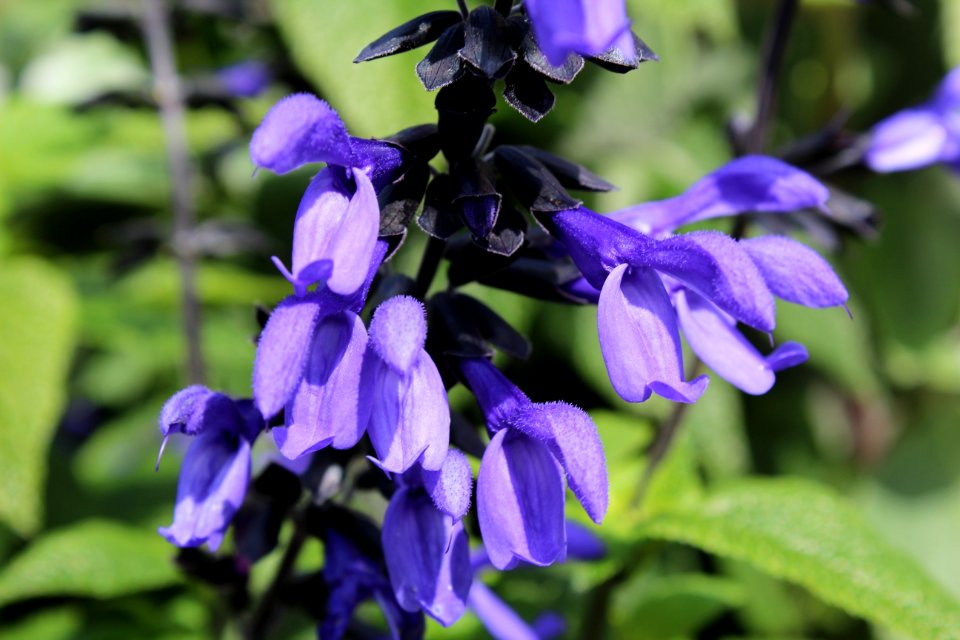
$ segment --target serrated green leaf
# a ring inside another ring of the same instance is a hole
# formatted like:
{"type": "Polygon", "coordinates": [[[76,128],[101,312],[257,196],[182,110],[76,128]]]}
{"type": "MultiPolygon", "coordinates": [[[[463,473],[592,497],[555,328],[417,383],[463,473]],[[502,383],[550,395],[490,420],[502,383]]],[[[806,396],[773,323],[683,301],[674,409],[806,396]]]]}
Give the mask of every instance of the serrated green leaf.
{"type": "Polygon", "coordinates": [[[436,120],[433,98],[418,81],[414,69],[416,64],[429,50],[429,45],[409,53],[355,65],[352,60],[366,45],[388,31],[419,14],[438,7],[426,7],[420,0],[353,0],[349,2],[317,2],[313,0],[272,0],[271,5],[281,34],[300,68],[344,119],[352,134],[383,137],[405,127],[436,120]]]}
{"type": "Polygon", "coordinates": [[[100,520],[88,520],[72,526],[51,532],[40,538],[11,560],[0,574],[0,606],[27,598],[54,596],[70,596],[109,598],[169,586],[180,581],[179,575],[172,561],[171,546],[153,531],[100,520]]]}
{"type": "Polygon", "coordinates": [[[0,266],[0,361],[0,517],[22,536],[29,536],[39,528],[43,515],[43,488],[46,475],[46,453],[65,400],[65,384],[74,344],[76,305],[75,295],[66,277],[53,267],[39,260],[19,259],[0,266]]]}
{"type": "Polygon", "coordinates": [[[799,584],[826,602],[878,624],[923,640],[960,638],[960,605],[903,553],[891,547],[867,525],[862,517],[826,488],[805,481],[781,479],[752,479],[718,490],[690,511],[661,514],[644,524],[643,531],[646,536],[690,544],[718,555],[744,561],[770,574],[799,584]]]}

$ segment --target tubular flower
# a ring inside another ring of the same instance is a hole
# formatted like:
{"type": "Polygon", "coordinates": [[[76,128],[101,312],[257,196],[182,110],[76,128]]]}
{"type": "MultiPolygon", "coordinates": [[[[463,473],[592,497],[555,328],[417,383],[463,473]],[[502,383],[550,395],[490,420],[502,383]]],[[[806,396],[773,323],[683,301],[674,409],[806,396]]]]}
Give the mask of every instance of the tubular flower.
{"type": "Polygon", "coordinates": [[[932,98],[928,102],[901,111],[883,120],[873,128],[865,159],[868,166],[875,171],[883,173],[914,169],[937,163],[947,163],[955,170],[960,171],[960,67],[952,70],[943,80],[932,98]]]}
{"type": "Polygon", "coordinates": [[[564,559],[568,547],[563,514],[565,507],[564,472],[571,488],[592,520],[599,523],[605,515],[608,502],[608,484],[602,444],[592,421],[581,409],[562,403],[533,403],[486,359],[467,358],[460,361],[460,369],[485,415],[492,438],[482,458],[477,485],[477,506],[481,533],[492,564],[499,569],[513,568],[520,561],[543,566],[564,559]]]}
{"type": "Polygon", "coordinates": [[[255,165],[283,174],[308,163],[326,162],[328,166],[317,174],[308,187],[299,206],[295,221],[291,270],[276,257],[272,260],[293,285],[297,295],[303,296],[312,285],[325,286],[336,294],[351,295],[362,285],[376,245],[380,219],[376,191],[388,183],[402,165],[401,151],[387,143],[349,137],[342,121],[326,103],[309,94],[295,94],[280,101],[270,110],[254,133],[250,146],[251,159],[255,165]]]}
{"type": "Polygon", "coordinates": [[[392,473],[402,473],[418,462],[426,470],[439,470],[446,456],[449,443],[450,414],[444,385],[436,366],[424,348],[427,327],[425,313],[421,303],[410,296],[396,296],[382,303],[376,310],[371,321],[369,335],[370,339],[363,361],[360,392],[365,401],[361,405],[360,424],[365,425],[378,458],[377,463],[381,468],[392,473]]]}
{"type": "Polygon", "coordinates": [[[550,63],[555,66],[561,66],[571,53],[593,56],[615,48],[627,59],[634,59],[637,55],[624,0],[525,0],[524,4],[534,29],[538,44],[550,63]]]}
{"type": "Polygon", "coordinates": [[[460,521],[469,509],[472,479],[469,463],[461,452],[451,448],[439,471],[425,471],[416,466],[397,478],[399,488],[392,497],[384,518],[382,536],[385,561],[397,601],[403,609],[413,612],[422,609],[445,626],[453,624],[464,612],[473,574],[470,562],[468,538],[460,521]]]}
{"type": "Polygon", "coordinates": [[[159,428],[165,440],[175,433],[181,433],[195,438],[187,450],[179,478],[174,520],[170,527],[160,527],[158,532],[171,543],[181,547],[195,547],[206,543],[212,551],[218,548],[233,517],[243,501],[249,481],[252,443],[264,427],[263,418],[248,400],[237,401],[201,386],[192,386],[181,391],[170,398],[162,409],[159,428]]]}

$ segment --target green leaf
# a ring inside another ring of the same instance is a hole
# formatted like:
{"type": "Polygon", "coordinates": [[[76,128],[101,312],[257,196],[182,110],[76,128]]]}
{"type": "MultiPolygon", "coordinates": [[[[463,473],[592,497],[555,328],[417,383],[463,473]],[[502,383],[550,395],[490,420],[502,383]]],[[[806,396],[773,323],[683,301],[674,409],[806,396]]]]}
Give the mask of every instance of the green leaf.
{"type": "Polygon", "coordinates": [[[716,491],[695,508],[688,511],[661,514],[643,525],[646,536],[690,544],[718,555],[743,561],[777,577],[798,583],[826,602],[885,627],[922,639],[960,638],[960,606],[901,552],[891,547],[865,523],[864,519],[826,488],[804,481],[779,479],[751,479],[716,491]]]}
{"type": "Polygon", "coordinates": [[[349,2],[317,2],[313,0],[273,0],[271,4],[281,34],[290,49],[297,64],[344,119],[353,135],[386,136],[402,128],[436,120],[433,98],[420,84],[414,72],[415,64],[429,52],[429,45],[408,53],[356,65],[352,61],[362,48],[386,32],[417,15],[436,7],[425,7],[421,0],[353,0],[349,2]]]}
{"type": "Polygon", "coordinates": [[[155,532],[108,521],[88,520],[72,526],[52,532],[40,538],[11,560],[0,575],[0,606],[23,599],[53,596],[75,596],[101,598],[117,597],[135,592],[165,587],[179,582],[179,575],[172,561],[172,547],[155,532]]]}
{"type": "Polygon", "coordinates": [[[0,518],[22,536],[29,536],[40,527],[43,514],[43,488],[46,476],[47,450],[65,400],[65,384],[73,351],[77,302],[68,280],[61,272],[42,261],[23,259],[0,265],[0,366],[0,504],[0,518]]]}

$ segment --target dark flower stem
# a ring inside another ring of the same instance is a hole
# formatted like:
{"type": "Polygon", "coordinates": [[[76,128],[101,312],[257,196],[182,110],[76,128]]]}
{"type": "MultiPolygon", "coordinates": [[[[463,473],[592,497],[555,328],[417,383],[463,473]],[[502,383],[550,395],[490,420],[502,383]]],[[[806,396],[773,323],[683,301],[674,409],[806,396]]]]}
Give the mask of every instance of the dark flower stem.
{"type": "Polygon", "coordinates": [[[200,306],[196,289],[196,257],[191,239],[196,217],[192,200],[192,175],[185,126],[184,107],[180,82],[176,69],[173,45],[165,0],[142,0],[142,22],[154,80],[153,87],[154,96],[158,104],[164,132],[169,174],[171,181],[171,200],[174,222],[172,245],[180,273],[181,287],[182,322],[187,344],[187,373],[191,384],[202,384],[205,377],[205,368],[201,345],[201,329],[200,306]]]}
{"type": "Polygon", "coordinates": [[[759,78],[756,114],[749,136],[747,147],[748,153],[761,153],[765,148],[774,110],[785,53],[791,30],[795,21],[799,0],[780,0],[767,32],[759,78]]]}
{"type": "Polygon", "coordinates": [[[513,0],[496,0],[495,2],[494,9],[499,13],[505,17],[509,16],[513,6],[513,0]]]}
{"type": "Polygon", "coordinates": [[[443,255],[446,245],[445,241],[434,237],[430,237],[422,258],[416,277],[414,291],[413,295],[419,299],[424,300],[434,279],[443,255]]]}
{"type": "Polygon", "coordinates": [[[466,19],[469,14],[469,10],[466,3],[466,0],[457,0],[458,7],[464,19],[466,19]]]}
{"type": "Polygon", "coordinates": [[[251,618],[245,637],[249,640],[258,640],[269,637],[268,630],[273,619],[280,591],[292,573],[298,557],[307,539],[307,534],[302,523],[302,513],[298,511],[294,515],[293,520],[294,530],[273,580],[262,597],[251,618]]]}

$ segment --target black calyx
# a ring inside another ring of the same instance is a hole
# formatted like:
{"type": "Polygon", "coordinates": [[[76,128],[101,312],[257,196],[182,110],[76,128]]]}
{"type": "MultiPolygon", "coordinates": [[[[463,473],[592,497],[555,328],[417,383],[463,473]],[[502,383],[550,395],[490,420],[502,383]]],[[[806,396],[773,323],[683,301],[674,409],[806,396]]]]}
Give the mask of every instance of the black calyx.
{"type": "Polygon", "coordinates": [[[364,62],[411,50],[437,40],[448,28],[462,21],[460,13],[456,11],[434,11],[419,16],[393,29],[365,47],[354,60],[355,63],[364,62]]]}

